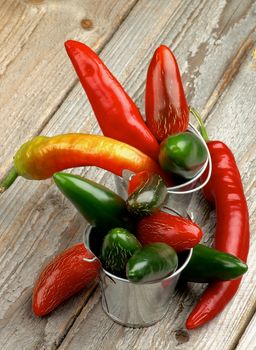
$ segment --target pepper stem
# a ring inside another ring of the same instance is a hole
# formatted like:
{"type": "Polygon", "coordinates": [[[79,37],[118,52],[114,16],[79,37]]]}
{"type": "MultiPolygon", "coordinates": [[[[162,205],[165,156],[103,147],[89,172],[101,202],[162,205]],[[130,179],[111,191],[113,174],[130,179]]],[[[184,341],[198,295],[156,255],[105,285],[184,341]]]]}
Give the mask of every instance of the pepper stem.
{"type": "Polygon", "coordinates": [[[8,173],[3,179],[0,183],[0,194],[4,192],[5,190],[9,188],[19,175],[18,174],[15,168],[16,167],[12,167],[10,171],[8,173]]]}
{"type": "Polygon", "coordinates": [[[206,128],[200,115],[198,111],[193,107],[189,106],[189,111],[191,112],[198,122],[200,126],[200,131],[203,138],[207,143],[209,140],[208,134],[207,133],[206,128]]]}

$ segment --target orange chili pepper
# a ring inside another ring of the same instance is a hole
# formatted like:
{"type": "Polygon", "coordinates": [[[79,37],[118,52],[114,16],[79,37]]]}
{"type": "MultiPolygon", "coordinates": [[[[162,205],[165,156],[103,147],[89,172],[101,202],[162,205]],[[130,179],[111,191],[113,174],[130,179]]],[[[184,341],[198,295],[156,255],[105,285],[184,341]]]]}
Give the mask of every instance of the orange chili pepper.
{"type": "Polygon", "coordinates": [[[28,179],[40,180],[48,178],[58,171],[70,168],[84,166],[97,166],[104,169],[121,176],[124,169],[127,169],[136,173],[141,171],[146,170],[160,174],[169,184],[170,181],[163,172],[158,164],[152,159],[137,149],[127,144],[104,136],[73,133],[75,134],[66,134],[50,137],[42,136],[38,136],[22,145],[14,157],[14,167],[4,180],[0,184],[0,192],[4,192],[13,182],[18,175],[28,179]]]}

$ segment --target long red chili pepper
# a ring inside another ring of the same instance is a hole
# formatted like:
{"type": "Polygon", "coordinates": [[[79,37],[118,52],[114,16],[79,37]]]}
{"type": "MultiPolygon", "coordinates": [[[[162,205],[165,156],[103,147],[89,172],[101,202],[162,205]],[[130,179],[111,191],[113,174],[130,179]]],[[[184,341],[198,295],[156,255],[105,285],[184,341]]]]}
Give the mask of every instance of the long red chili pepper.
{"type": "Polygon", "coordinates": [[[161,45],[155,52],[149,66],[147,76],[146,85],[145,106],[147,125],[151,131],[159,141],[163,140],[169,135],[185,131],[188,126],[189,116],[189,112],[177,62],[174,55],[168,47],[161,45]]]}
{"type": "Polygon", "coordinates": [[[87,95],[99,124],[104,135],[113,138],[131,145],[135,147],[151,157],[158,160],[159,146],[156,140],[144,122],[142,117],[136,105],[124,90],[120,84],[96,54],[88,46],[76,41],[70,40],[65,43],[65,47],[82,85],[87,95]]]}
{"type": "MultiPolygon", "coordinates": [[[[234,255],[246,262],[249,246],[249,221],[248,210],[240,175],[235,159],[230,149],[223,143],[219,141],[209,141],[206,131],[198,113],[191,107],[191,111],[200,122],[202,134],[207,142],[208,147],[212,158],[212,174],[209,182],[204,188],[204,192],[207,199],[216,206],[216,211],[217,223],[215,235],[215,247],[220,250],[234,255]]],[[[186,326],[189,330],[201,326],[216,316],[229,302],[236,292],[241,282],[241,278],[236,280],[215,282],[209,285],[203,294],[197,305],[187,319],[186,326]]]]}

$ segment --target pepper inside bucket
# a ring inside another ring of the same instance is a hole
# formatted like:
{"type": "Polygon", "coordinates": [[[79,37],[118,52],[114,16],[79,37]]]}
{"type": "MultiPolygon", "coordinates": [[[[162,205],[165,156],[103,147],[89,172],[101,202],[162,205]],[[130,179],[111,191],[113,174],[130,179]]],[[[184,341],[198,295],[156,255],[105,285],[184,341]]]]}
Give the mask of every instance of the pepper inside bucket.
{"type": "MultiPolygon", "coordinates": [[[[160,280],[156,281],[141,283],[133,283],[123,278],[118,277],[114,275],[102,268],[100,275],[100,285],[102,293],[102,307],[105,312],[111,319],[120,324],[129,327],[146,327],[154,324],[162,319],[166,314],[172,301],[172,295],[182,271],[188,263],[192,254],[192,249],[179,253],[178,268],[174,273],[160,280]]],[[[106,232],[89,226],[85,233],[85,246],[90,249],[96,257],[100,257],[100,252],[104,237],[106,232]]]]}

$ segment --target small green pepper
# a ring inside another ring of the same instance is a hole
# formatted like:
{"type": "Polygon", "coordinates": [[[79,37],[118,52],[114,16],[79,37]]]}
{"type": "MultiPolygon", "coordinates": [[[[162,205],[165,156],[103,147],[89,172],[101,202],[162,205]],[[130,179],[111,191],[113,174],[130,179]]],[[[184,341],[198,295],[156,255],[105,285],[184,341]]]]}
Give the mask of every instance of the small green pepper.
{"type": "Polygon", "coordinates": [[[101,261],[105,269],[114,274],[124,277],[126,264],[129,259],[134,253],[137,250],[141,248],[141,244],[136,238],[135,236],[125,229],[121,228],[115,228],[110,230],[104,238],[102,247],[101,252],[101,261]]]}
{"type": "Polygon", "coordinates": [[[128,279],[133,282],[146,282],[158,280],[162,278],[166,277],[170,274],[175,271],[178,265],[178,258],[176,253],[174,249],[164,243],[154,243],[143,247],[143,248],[135,252],[128,262],[126,266],[126,275],[128,279]]]}
{"type": "Polygon", "coordinates": [[[238,278],[246,272],[248,268],[246,264],[241,260],[234,256],[230,254],[219,251],[213,248],[208,247],[201,244],[199,244],[193,248],[192,256],[188,264],[181,274],[181,279],[190,282],[207,283],[218,280],[230,280],[238,278]]]}
{"type": "Polygon", "coordinates": [[[104,229],[105,231],[115,227],[123,227],[127,228],[131,227],[131,222],[129,219],[129,214],[127,210],[125,201],[118,195],[102,185],[76,175],[65,173],[55,173],[53,176],[54,181],[63,194],[71,201],[76,208],[85,218],[91,225],[104,229]]]}
{"type": "Polygon", "coordinates": [[[165,171],[173,173],[181,176],[187,179],[193,178],[203,165],[207,159],[207,151],[199,137],[194,134],[190,132],[184,132],[178,134],[172,135],[166,138],[160,145],[159,160],[161,166],[165,171]]]}
{"type": "Polygon", "coordinates": [[[131,181],[136,177],[142,176],[139,174],[144,174],[143,180],[140,184],[135,190],[135,191],[130,194],[126,202],[128,210],[133,214],[143,216],[152,214],[162,206],[166,198],[167,194],[167,188],[162,178],[157,174],[146,172],[135,174],[131,181]]]}

